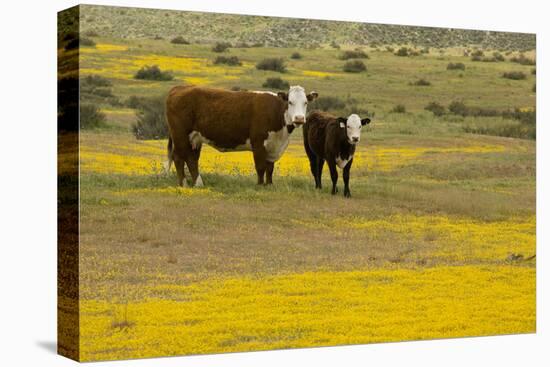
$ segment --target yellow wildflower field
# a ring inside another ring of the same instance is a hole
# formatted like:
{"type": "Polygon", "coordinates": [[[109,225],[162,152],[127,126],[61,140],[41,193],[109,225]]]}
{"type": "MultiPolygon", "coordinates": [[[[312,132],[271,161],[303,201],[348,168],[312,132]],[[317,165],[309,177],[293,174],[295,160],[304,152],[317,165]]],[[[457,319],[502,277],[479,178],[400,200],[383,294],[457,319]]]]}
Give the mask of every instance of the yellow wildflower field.
{"type": "Polygon", "coordinates": [[[135,358],[171,355],[212,353],[349,344],[533,332],[535,328],[535,286],[534,269],[514,266],[464,266],[460,267],[440,267],[420,270],[400,269],[380,269],[345,272],[318,272],[261,277],[245,277],[211,280],[190,285],[156,286],[172,295],[172,299],[151,298],[134,303],[113,303],[102,301],[81,301],[81,352],[83,360],[135,358]]]}
{"type": "MultiPolygon", "coordinates": [[[[102,140],[95,140],[93,145],[85,143],[81,148],[81,164],[83,172],[125,174],[149,174],[160,167],[166,160],[166,140],[139,141],[124,135],[104,136],[102,140]]],[[[359,147],[354,159],[354,168],[359,169],[363,168],[372,171],[389,171],[421,161],[438,159],[446,154],[463,153],[474,155],[506,151],[506,147],[502,145],[467,145],[455,147],[390,147],[369,145],[365,147],[359,147]]],[[[206,173],[234,174],[248,176],[255,175],[255,171],[251,152],[236,152],[222,153],[207,145],[203,145],[199,167],[201,172],[206,173]]],[[[310,174],[309,162],[303,152],[303,144],[298,140],[293,140],[277,164],[275,174],[283,176],[289,176],[297,174],[306,176],[310,174]]]]}

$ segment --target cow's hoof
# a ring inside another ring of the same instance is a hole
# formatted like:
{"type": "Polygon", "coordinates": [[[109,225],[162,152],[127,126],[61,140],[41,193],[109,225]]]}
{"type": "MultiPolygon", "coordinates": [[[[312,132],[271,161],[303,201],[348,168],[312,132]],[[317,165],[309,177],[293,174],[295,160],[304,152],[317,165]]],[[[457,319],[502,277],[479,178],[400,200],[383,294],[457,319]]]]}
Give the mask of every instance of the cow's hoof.
{"type": "Polygon", "coordinates": [[[347,198],[351,198],[351,193],[348,191],[344,193],[344,196],[347,198]]]}

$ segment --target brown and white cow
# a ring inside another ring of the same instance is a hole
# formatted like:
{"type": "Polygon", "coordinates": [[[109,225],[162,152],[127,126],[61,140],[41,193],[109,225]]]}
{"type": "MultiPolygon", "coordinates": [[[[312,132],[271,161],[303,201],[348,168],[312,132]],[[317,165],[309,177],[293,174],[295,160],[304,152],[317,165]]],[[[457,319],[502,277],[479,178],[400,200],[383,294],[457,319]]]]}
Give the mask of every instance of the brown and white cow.
{"type": "Polygon", "coordinates": [[[281,156],[287,147],[290,135],[296,126],[304,124],[306,119],[307,104],[318,96],[314,91],[306,95],[304,88],[297,86],[290,87],[289,91],[275,94],[270,92],[263,93],[243,91],[234,91],[194,86],[178,86],[171,89],[166,101],[166,114],[169,132],[168,151],[168,169],[174,160],[178,176],[178,185],[185,185],[184,167],[186,163],[192,176],[192,185],[199,186],[203,185],[198,166],[202,144],[206,143],[223,152],[248,150],[253,152],[254,162],[258,177],[258,184],[264,184],[264,174],[266,178],[265,183],[271,184],[274,164],[281,156]]]}

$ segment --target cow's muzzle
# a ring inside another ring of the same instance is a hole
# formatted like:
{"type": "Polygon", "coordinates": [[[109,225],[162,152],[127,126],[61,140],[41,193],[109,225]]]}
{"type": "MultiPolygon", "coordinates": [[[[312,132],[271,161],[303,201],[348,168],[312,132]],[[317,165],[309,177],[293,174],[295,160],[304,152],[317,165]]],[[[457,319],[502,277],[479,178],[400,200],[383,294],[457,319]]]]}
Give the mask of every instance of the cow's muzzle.
{"type": "Polygon", "coordinates": [[[296,116],[295,118],[294,116],[293,123],[297,125],[301,125],[305,123],[305,117],[303,116],[296,116]]]}

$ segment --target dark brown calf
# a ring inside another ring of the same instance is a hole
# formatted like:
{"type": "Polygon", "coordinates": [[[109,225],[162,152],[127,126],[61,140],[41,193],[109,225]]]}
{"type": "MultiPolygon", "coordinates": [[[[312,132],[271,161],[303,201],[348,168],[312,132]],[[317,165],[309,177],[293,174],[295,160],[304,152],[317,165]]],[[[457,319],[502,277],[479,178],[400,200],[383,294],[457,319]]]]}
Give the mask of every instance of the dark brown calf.
{"type": "Polygon", "coordinates": [[[202,143],[206,143],[223,152],[249,150],[253,152],[255,166],[258,176],[258,184],[263,184],[265,174],[267,183],[271,185],[274,164],[282,155],[288,144],[290,134],[295,126],[304,124],[307,102],[318,96],[314,92],[306,96],[303,88],[298,86],[291,87],[288,93],[265,93],[241,91],[232,91],[192,86],[177,86],[170,91],[166,101],[166,115],[169,131],[168,154],[168,169],[173,159],[178,175],[178,185],[185,185],[184,168],[186,163],[192,176],[192,185],[203,186],[198,167],[202,143]]]}
{"type": "Polygon", "coordinates": [[[308,117],[303,129],[304,146],[310,162],[310,168],[315,180],[315,188],[322,189],[321,178],[325,160],[329,166],[332,182],[332,195],[336,194],[338,190],[336,185],[338,178],[337,166],[343,169],[343,175],[345,187],[344,194],[347,198],[352,196],[349,187],[349,181],[350,171],[356,146],[360,139],[360,128],[371,121],[367,118],[361,120],[358,115],[352,114],[348,118],[336,117],[330,114],[318,111],[314,111],[308,117]]]}

